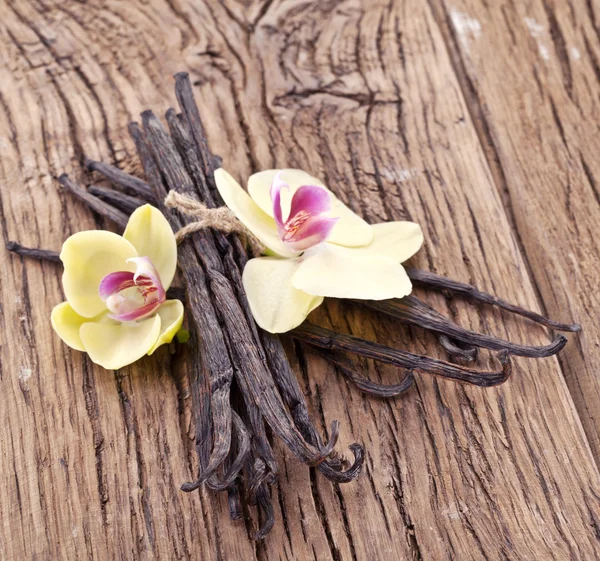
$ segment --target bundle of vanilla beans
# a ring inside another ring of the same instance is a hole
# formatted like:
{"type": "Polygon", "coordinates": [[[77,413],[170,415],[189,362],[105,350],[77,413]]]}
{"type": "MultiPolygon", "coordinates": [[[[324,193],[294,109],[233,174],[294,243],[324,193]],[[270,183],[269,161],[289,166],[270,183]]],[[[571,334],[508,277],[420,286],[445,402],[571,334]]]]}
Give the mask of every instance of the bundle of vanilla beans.
{"type": "MultiPolygon", "coordinates": [[[[232,519],[242,517],[242,500],[258,506],[260,523],[255,539],[265,538],[275,522],[268,485],[277,480],[278,468],[270,440],[279,437],[294,455],[335,483],[349,482],[359,475],[365,453],[359,444],[350,445],[354,461],[345,463],[334,449],[338,435],[338,422],[333,423],[327,437],[323,437],[310,419],[306,401],[278,337],[260,330],[253,320],[241,282],[242,271],[248,258],[247,249],[237,234],[228,235],[216,230],[202,230],[185,239],[179,248],[179,266],[186,290],[170,294],[185,300],[189,329],[189,373],[196,427],[196,446],[199,459],[199,478],[182,486],[183,491],[193,491],[203,484],[212,490],[227,492],[232,519]]],[[[381,397],[393,397],[411,388],[414,370],[486,388],[506,381],[511,372],[510,355],[538,358],[556,354],[567,341],[561,334],[548,345],[539,347],[520,345],[462,328],[412,295],[400,300],[356,302],[406,323],[433,331],[452,359],[462,363],[474,361],[479,348],[495,350],[501,366],[497,371],[479,371],[463,365],[414,354],[325,329],[306,322],[289,334],[296,339],[321,349],[326,358],[362,391],[381,397]],[[404,372],[398,384],[383,385],[365,379],[348,358],[349,353],[395,365],[404,372]]],[[[106,163],[87,161],[87,169],[100,173],[113,184],[114,189],[98,186],[80,187],[64,174],[58,181],[96,212],[124,228],[129,216],[137,207],[148,202],[160,208],[175,231],[196,220],[164,205],[164,198],[171,189],[190,196],[213,208],[222,205],[212,174],[221,162],[211,154],[187,73],[177,73],[175,89],[181,112],[167,110],[168,131],[151,111],[142,112],[142,124],[131,123],[129,128],[147,179],[136,178],[106,163]]],[[[456,294],[496,306],[558,331],[578,331],[580,326],[559,324],[465,285],[421,270],[407,270],[413,283],[456,294]]],[[[12,241],[8,249],[25,256],[60,262],[56,251],[26,248],[12,241]]]]}

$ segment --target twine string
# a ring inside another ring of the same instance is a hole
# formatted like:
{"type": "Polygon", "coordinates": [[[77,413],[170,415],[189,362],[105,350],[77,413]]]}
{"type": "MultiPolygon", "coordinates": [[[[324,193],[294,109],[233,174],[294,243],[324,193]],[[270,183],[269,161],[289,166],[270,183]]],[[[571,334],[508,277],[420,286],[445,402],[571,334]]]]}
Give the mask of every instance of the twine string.
{"type": "Polygon", "coordinates": [[[201,202],[187,195],[170,190],[164,201],[165,207],[177,209],[183,214],[197,218],[197,220],[183,227],[174,234],[178,244],[193,233],[210,228],[220,231],[226,234],[237,233],[241,238],[252,250],[255,255],[263,254],[266,248],[255,235],[242,224],[228,207],[209,208],[201,202]]]}

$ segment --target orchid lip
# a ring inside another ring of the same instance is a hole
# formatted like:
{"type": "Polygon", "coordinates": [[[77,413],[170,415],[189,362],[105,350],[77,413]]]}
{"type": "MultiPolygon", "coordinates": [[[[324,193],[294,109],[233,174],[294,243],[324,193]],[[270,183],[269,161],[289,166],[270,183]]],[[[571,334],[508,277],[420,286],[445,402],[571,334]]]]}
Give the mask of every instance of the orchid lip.
{"type": "Polygon", "coordinates": [[[302,185],[295,192],[292,198],[288,219],[283,220],[281,204],[281,189],[289,189],[289,185],[281,179],[281,171],[274,176],[271,188],[271,197],[273,205],[273,213],[280,239],[296,251],[303,251],[323,242],[329,237],[339,218],[325,215],[332,209],[331,197],[325,188],[315,185],[302,185]]]}
{"type": "Polygon", "coordinates": [[[135,321],[147,318],[154,314],[160,306],[166,299],[166,293],[155,267],[148,257],[139,257],[126,260],[136,264],[136,272],[124,271],[113,272],[103,278],[99,286],[99,296],[105,303],[109,311],[108,317],[120,321],[135,321]]]}

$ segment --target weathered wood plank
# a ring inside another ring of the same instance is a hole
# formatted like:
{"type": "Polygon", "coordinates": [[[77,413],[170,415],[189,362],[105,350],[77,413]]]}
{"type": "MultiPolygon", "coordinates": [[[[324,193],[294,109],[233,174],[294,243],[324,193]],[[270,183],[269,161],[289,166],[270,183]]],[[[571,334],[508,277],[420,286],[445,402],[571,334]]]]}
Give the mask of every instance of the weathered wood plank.
{"type": "MultiPolygon", "coordinates": [[[[172,365],[168,352],[115,374],[92,367],[80,354],[71,354],[51,332],[48,314],[53,304],[62,300],[59,269],[51,267],[2,256],[2,428],[0,434],[2,485],[2,530],[0,559],[211,559],[218,552],[225,559],[253,559],[256,551],[243,524],[230,523],[227,504],[204,492],[190,496],[178,491],[180,483],[193,478],[197,470],[185,373],[179,364],[179,375],[171,375],[172,365]]],[[[2,6],[2,64],[1,71],[2,213],[3,239],[20,238],[34,245],[58,248],[66,237],[77,230],[99,226],[84,207],[59,190],[52,178],[64,171],[79,171],[82,155],[121,160],[134,152],[125,127],[147,104],[174,102],[163,93],[172,89],[168,78],[163,91],[157,77],[169,72],[148,53],[148,36],[142,30],[149,16],[138,9],[119,12],[62,2],[45,10],[40,4],[20,2],[2,6]],[[122,46],[113,52],[111,43],[122,46]]],[[[167,5],[153,6],[153,17],[176,29],[176,18],[167,5]]]]}
{"type": "Polygon", "coordinates": [[[600,460],[600,356],[598,322],[598,272],[600,268],[599,216],[600,206],[600,135],[598,131],[600,78],[600,42],[598,22],[600,7],[596,2],[537,0],[525,4],[517,2],[489,3],[462,0],[458,2],[437,2],[439,19],[446,22],[449,44],[455,48],[454,62],[472,111],[476,115],[479,131],[495,171],[495,180],[527,258],[528,267],[548,314],[577,319],[585,329],[576,344],[568,347],[559,359],[596,459],[600,460]]]}
{"type": "MultiPolygon", "coordinates": [[[[598,559],[597,514],[600,479],[556,360],[516,360],[514,378],[500,389],[480,390],[419,377],[415,392],[388,402],[365,398],[309,349],[290,345],[288,350],[324,433],[334,417],[342,422],[340,450],[357,439],[367,445],[367,467],[359,481],[338,488],[278,450],[282,468],[281,484],[272,492],[279,522],[264,545],[250,544],[244,524],[228,522],[226,505],[206,493],[183,495],[176,488],[196,470],[184,357],[171,358],[166,351],[116,374],[106,372],[65,348],[50,331],[47,314],[60,298],[60,274],[52,265],[2,259],[0,458],[0,558],[279,559],[598,559]]],[[[8,45],[0,68],[1,200],[3,238],[56,248],[71,232],[96,225],[80,204],[58,191],[50,175],[78,169],[84,155],[133,167],[126,123],[148,106],[158,112],[173,104],[171,72],[190,69],[212,146],[239,178],[261,167],[293,165],[320,175],[348,203],[372,222],[409,217],[424,224],[427,245],[415,264],[477,284],[535,309],[535,292],[438,27],[429,7],[417,0],[386,2],[170,2],[154,1],[109,4],[15,2],[3,5],[2,41],[8,45]]],[[[406,330],[353,306],[331,302],[315,316],[324,323],[420,352],[436,353],[435,341],[416,330],[406,330]]],[[[464,325],[519,340],[544,342],[544,332],[496,311],[455,305],[448,309],[464,325]]],[[[392,369],[366,364],[367,375],[389,381],[398,376],[392,369]]],[[[434,294],[426,297],[443,311],[447,302],[434,294]]]]}

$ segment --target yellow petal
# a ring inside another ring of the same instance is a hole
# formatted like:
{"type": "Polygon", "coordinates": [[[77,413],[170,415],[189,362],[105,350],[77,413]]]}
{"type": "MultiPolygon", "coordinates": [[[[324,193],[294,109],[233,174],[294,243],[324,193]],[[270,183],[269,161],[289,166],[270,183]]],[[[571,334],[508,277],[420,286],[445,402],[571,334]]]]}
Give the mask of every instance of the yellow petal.
{"type": "Polygon", "coordinates": [[[216,170],[214,174],[216,185],[225,203],[234,213],[239,220],[268,248],[277,254],[288,257],[295,256],[298,252],[291,251],[281,240],[278,235],[275,220],[264,212],[258,206],[231,175],[221,168],[216,170]]]}
{"type": "Polygon", "coordinates": [[[310,295],[292,286],[292,278],[298,267],[297,260],[266,257],[251,259],[246,265],[243,274],[243,283],[254,318],[260,327],[271,333],[280,333],[288,331],[301,324],[311,311],[320,305],[324,301],[322,297],[310,295]]]}
{"type": "Polygon", "coordinates": [[[63,302],[53,308],[51,315],[51,323],[53,328],[65,344],[78,351],[85,351],[85,349],[79,335],[81,325],[90,321],[90,319],[79,315],[73,309],[68,302],[63,302]]]}
{"type": "Polygon", "coordinates": [[[264,212],[273,217],[272,201],[270,194],[271,185],[275,174],[281,171],[281,179],[290,185],[289,193],[282,189],[282,214],[284,219],[288,218],[291,199],[296,190],[303,185],[316,185],[326,188],[332,197],[332,208],[329,214],[340,218],[328,239],[329,242],[350,247],[362,246],[370,243],[373,237],[371,226],[351,210],[330,191],[320,180],[301,170],[290,169],[282,170],[266,170],[252,175],[248,182],[248,190],[252,198],[264,212]]]}
{"type": "Polygon", "coordinates": [[[67,300],[76,313],[84,317],[93,318],[105,310],[106,306],[99,296],[98,289],[101,280],[110,273],[118,271],[135,271],[135,265],[126,263],[127,259],[138,256],[135,247],[122,237],[111,232],[100,230],[78,232],[67,239],[63,245],[60,257],[64,265],[63,286],[67,300]]]}
{"type": "Polygon", "coordinates": [[[136,209],[130,217],[123,237],[135,247],[140,257],[149,257],[159,274],[163,286],[166,290],[170,285],[176,272],[177,260],[177,245],[173,231],[167,220],[161,212],[153,206],[146,204],[136,209]]]}
{"type": "Polygon", "coordinates": [[[161,319],[161,328],[158,339],[152,348],[148,352],[149,355],[153,354],[156,349],[161,345],[170,343],[181,327],[183,322],[184,311],[184,307],[181,301],[177,300],[168,300],[159,307],[158,314],[161,319]]]}
{"type": "Polygon", "coordinates": [[[348,255],[355,256],[364,256],[368,255],[385,256],[401,263],[413,256],[420,248],[423,242],[423,234],[420,226],[416,223],[404,221],[391,222],[372,225],[374,237],[372,242],[366,246],[354,248],[347,248],[338,246],[341,251],[345,251],[348,255]]]}
{"type": "Polygon", "coordinates": [[[293,278],[293,285],[298,289],[310,294],[327,297],[381,300],[395,297],[400,298],[410,294],[412,287],[410,280],[401,264],[388,257],[382,256],[354,256],[330,244],[326,244],[304,255],[293,278]]]}
{"type": "Polygon", "coordinates": [[[137,361],[151,350],[158,339],[161,329],[161,319],[158,315],[136,323],[132,322],[115,324],[92,322],[86,323],[81,326],[80,333],[81,340],[92,361],[108,370],[116,370],[137,361]]]}

